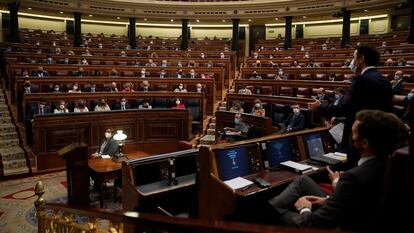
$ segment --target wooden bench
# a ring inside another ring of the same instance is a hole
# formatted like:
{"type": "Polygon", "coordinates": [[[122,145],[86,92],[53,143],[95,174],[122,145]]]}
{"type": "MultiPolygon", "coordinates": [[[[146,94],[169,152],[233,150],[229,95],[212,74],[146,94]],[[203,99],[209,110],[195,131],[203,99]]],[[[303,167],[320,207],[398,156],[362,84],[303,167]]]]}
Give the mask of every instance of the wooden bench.
{"type": "MultiPolygon", "coordinates": [[[[87,93],[93,83],[96,85],[97,90],[104,91],[114,80],[113,78],[108,78],[107,76],[99,77],[82,77],[82,78],[70,76],[48,76],[50,77],[36,78],[30,78],[32,93],[49,93],[52,85],[56,83],[60,84],[64,93],[71,89],[73,83],[79,83],[79,89],[87,93]]],[[[196,84],[201,83],[206,90],[204,93],[206,100],[206,114],[211,115],[213,114],[213,110],[215,98],[215,81],[212,79],[176,79],[168,78],[164,79],[156,78],[146,78],[145,80],[149,81],[152,91],[174,91],[180,82],[186,87],[188,92],[196,92],[196,84]]],[[[143,79],[122,77],[115,80],[118,86],[118,90],[122,90],[123,85],[126,83],[132,82],[136,91],[139,87],[143,79]]],[[[14,89],[15,94],[14,99],[16,101],[18,96],[22,96],[22,92],[25,78],[21,77],[16,77],[14,89]]]]}

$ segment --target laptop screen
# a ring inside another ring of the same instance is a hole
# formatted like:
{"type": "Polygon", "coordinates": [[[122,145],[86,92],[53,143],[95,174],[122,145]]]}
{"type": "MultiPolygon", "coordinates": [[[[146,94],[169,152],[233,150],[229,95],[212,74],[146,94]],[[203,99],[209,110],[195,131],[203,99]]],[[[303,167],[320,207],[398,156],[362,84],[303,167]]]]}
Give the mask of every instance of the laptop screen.
{"type": "Polygon", "coordinates": [[[307,150],[308,158],[312,158],[324,155],[325,153],[323,142],[321,137],[320,133],[313,133],[311,134],[303,136],[305,144],[307,150]]]}

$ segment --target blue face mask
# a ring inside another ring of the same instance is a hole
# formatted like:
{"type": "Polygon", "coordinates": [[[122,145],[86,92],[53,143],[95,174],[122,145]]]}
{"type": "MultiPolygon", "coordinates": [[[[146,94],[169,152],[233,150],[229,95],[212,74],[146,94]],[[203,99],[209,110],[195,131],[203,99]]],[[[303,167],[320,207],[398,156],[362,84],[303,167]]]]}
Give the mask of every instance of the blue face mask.
{"type": "Polygon", "coordinates": [[[235,120],[234,118],[234,122],[236,125],[240,124],[240,119],[236,118],[235,120]]]}
{"type": "Polygon", "coordinates": [[[414,95],[414,93],[408,93],[407,98],[410,102],[413,97],[414,95]]]}

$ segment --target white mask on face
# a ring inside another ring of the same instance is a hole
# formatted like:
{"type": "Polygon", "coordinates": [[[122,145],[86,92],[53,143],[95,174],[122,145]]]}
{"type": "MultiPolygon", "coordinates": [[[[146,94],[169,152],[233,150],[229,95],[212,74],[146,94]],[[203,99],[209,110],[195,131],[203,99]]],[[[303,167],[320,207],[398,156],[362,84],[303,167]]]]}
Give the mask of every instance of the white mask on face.
{"type": "Polygon", "coordinates": [[[184,88],[183,87],[182,85],[179,85],[179,88],[180,90],[184,88]]]}
{"type": "Polygon", "coordinates": [[[176,103],[175,101],[176,105],[180,105],[180,101],[176,101],[176,103]]]}
{"type": "Polygon", "coordinates": [[[61,107],[59,108],[63,110],[65,107],[66,106],[62,104],[58,106],[61,107]]]}
{"type": "Polygon", "coordinates": [[[294,114],[297,114],[301,111],[297,108],[294,108],[293,110],[294,114]]]}
{"type": "Polygon", "coordinates": [[[255,106],[255,108],[260,108],[262,106],[258,103],[256,103],[255,106]]]}
{"type": "Polygon", "coordinates": [[[110,139],[112,136],[112,134],[108,132],[105,133],[105,138],[108,139],[110,139]]]}
{"type": "Polygon", "coordinates": [[[202,89],[201,87],[197,87],[197,92],[199,92],[200,93],[202,89]]]}
{"type": "Polygon", "coordinates": [[[78,90],[78,86],[73,86],[73,90],[78,90]]]}
{"type": "Polygon", "coordinates": [[[55,87],[54,90],[55,91],[59,91],[59,87],[55,87]]]}

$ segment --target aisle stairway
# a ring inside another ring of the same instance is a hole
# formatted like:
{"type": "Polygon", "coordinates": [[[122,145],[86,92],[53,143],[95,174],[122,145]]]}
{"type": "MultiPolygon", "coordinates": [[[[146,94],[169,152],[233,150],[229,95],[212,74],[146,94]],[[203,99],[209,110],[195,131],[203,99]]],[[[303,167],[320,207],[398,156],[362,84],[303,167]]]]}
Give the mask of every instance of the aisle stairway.
{"type": "MultiPolygon", "coordinates": [[[[212,145],[216,144],[216,119],[217,118],[213,117],[210,122],[208,126],[208,128],[206,132],[206,136],[205,134],[200,140],[199,146],[202,145],[212,145]]],[[[219,105],[218,109],[224,111],[226,110],[226,102],[220,102],[219,105]]]]}
{"type": "Polygon", "coordinates": [[[20,147],[19,138],[15,126],[12,122],[9,110],[4,94],[3,89],[0,89],[0,159],[1,165],[0,176],[9,176],[14,175],[25,174],[29,173],[27,162],[24,150],[20,147]]]}

